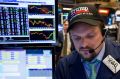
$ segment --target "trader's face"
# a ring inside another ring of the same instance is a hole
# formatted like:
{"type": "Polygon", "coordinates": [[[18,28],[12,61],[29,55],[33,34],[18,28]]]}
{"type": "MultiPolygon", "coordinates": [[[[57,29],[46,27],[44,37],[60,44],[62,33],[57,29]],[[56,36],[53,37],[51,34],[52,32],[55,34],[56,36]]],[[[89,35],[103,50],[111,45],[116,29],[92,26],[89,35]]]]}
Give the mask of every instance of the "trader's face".
{"type": "Polygon", "coordinates": [[[79,53],[85,60],[89,60],[89,61],[96,57],[100,51],[103,45],[102,43],[101,45],[102,39],[103,41],[103,36],[102,36],[100,28],[98,26],[94,26],[84,23],[76,23],[72,29],[70,31],[71,38],[75,47],[75,48],[79,53]],[[90,48],[95,49],[96,49],[95,52],[91,53],[89,53],[89,49],[92,49],[90,48]]]}

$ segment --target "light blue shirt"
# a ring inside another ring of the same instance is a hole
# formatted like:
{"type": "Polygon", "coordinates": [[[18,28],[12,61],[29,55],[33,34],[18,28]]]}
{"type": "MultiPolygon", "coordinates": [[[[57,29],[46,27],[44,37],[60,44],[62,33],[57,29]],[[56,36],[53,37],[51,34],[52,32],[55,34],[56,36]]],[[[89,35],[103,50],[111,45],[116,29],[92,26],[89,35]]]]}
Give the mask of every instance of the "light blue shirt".
{"type": "MultiPolygon", "coordinates": [[[[96,59],[100,61],[101,62],[104,54],[105,52],[105,42],[103,42],[103,46],[100,52],[97,56],[97,57],[92,60],[91,62],[95,61],[96,59]]],[[[87,77],[91,76],[90,75],[91,70],[90,69],[88,65],[88,64],[83,61],[83,65],[85,69],[87,77]]],[[[99,67],[100,67],[100,63],[96,65],[96,68],[98,74],[99,67]]]]}

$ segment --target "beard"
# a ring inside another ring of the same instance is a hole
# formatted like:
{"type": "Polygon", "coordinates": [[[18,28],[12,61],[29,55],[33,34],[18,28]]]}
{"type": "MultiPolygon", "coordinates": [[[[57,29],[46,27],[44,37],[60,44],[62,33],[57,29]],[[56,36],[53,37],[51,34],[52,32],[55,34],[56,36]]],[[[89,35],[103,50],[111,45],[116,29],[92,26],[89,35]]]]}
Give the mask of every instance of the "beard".
{"type": "Polygon", "coordinates": [[[82,49],[79,49],[78,53],[79,52],[79,54],[80,54],[81,58],[84,59],[85,61],[92,61],[97,55],[95,51],[92,52],[90,53],[89,50],[92,49],[87,47],[87,48],[84,48],[84,49],[82,48],[82,49]],[[88,50],[86,51],[86,49],[88,50]],[[88,55],[88,57],[86,55],[88,55]],[[87,53],[86,53],[87,52],[87,53]]]}
{"type": "Polygon", "coordinates": [[[84,59],[86,61],[91,61],[98,55],[95,53],[96,52],[92,53],[91,52],[90,57],[86,57],[84,56],[80,53],[79,53],[82,59],[84,59]]]}

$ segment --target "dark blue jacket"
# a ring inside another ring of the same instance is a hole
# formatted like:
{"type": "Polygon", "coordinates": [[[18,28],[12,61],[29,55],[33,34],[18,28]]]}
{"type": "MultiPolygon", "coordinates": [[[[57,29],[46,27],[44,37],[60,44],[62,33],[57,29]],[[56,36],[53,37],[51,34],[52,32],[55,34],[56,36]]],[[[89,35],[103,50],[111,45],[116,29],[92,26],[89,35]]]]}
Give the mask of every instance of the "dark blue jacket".
{"type": "MultiPolygon", "coordinates": [[[[61,59],[58,64],[56,68],[55,75],[55,79],[87,79],[83,65],[81,61],[81,59],[80,55],[76,52],[74,51],[73,53],[61,59]]],[[[103,60],[106,56],[110,55],[116,60],[120,63],[120,45],[116,44],[118,43],[114,43],[112,42],[107,40],[106,42],[105,40],[105,47],[106,45],[105,49],[105,53],[103,57],[103,60]]],[[[105,65],[104,64],[102,61],[99,69],[98,74],[96,79],[120,79],[120,71],[119,71],[115,74],[105,65]]]]}

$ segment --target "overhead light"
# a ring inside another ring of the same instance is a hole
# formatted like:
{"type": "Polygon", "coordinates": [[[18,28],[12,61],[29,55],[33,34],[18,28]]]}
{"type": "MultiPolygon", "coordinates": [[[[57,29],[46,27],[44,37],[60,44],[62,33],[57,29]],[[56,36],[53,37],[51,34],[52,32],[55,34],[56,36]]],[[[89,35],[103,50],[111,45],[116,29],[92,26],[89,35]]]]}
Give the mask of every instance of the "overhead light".
{"type": "Polygon", "coordinates": [[[107,9],[100,9],[98,10],[100,14],[109,14],[109,10],[107,9]]]}
{"type": "Polygon", "coordinates": [[[63,10],[71,10],[73,8],[63,8],[63,10]]]}

